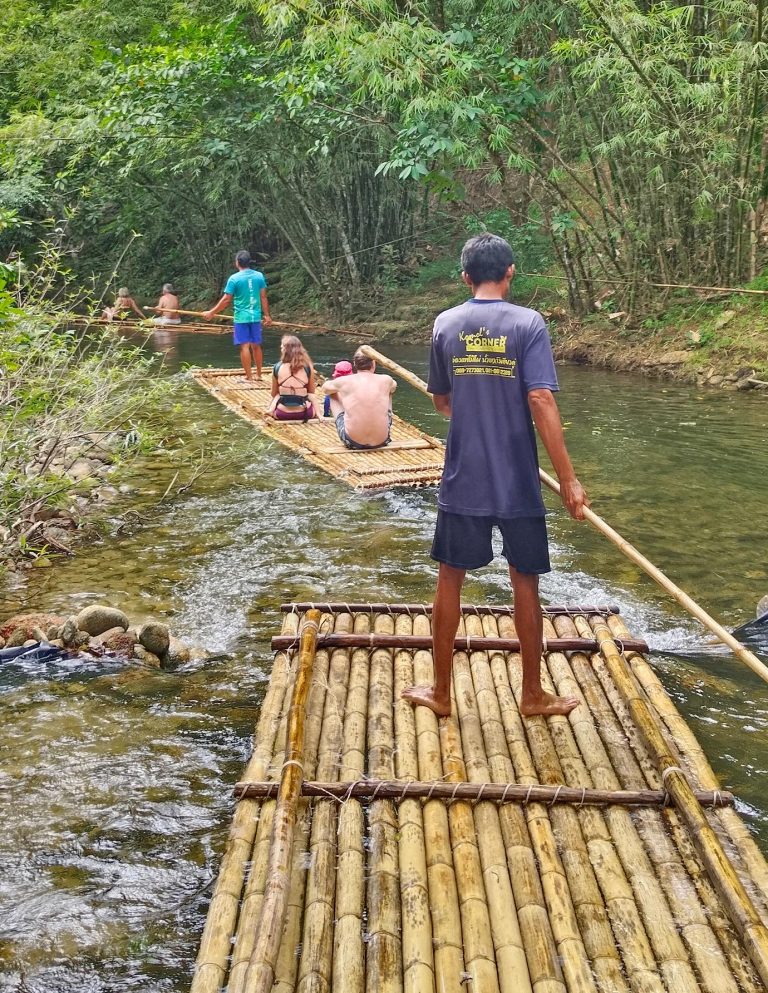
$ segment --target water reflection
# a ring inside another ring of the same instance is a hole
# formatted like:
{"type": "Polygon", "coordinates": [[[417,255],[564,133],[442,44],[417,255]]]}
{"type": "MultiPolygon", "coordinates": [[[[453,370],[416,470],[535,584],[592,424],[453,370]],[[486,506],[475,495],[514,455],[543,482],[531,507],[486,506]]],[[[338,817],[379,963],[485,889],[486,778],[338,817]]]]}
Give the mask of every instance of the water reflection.
{"type": "MultiPolygon", "coordinates": [[[[115,602],[137,619],[151,615],[168,619],[179,636],[228,654],[205,667],[172,673],[58,663],[32,669],[6,667],[0,674],[0,773],[5,828],[0,843],[0,989],[110,991],[182,991],[187,985],[211,880],[232,810],[229,792],[242,767],[270,665],[269,636],[278,628],[278,603],[289,599],[430,600],[436,572],[427,554],[435,517],[434,492],[356,494],[277,445],[270,445],[248,467],[202,479],[194,494],[151,516],[140,529],[92,546],[61,567],[41,573],[24,595],[27,606],[69,614],[97,598],[115,602]]],[[[561,403],[574,459],[600,513],[718,617],[733,626],[747,619],[768,587],[768,560],[759,527],[766,496],[768,400],[756,397],[674,388],[619,375],[564,367],[561,403]]],[[[631,630],[651,641],[656,668],[728,786],[735,789],[762,844],[768,848],[766,784],[768,691],[738,663],[708,644],[708,636],[600,536],[556,513],[550,517],[554,571],[541,584],[549,602],[617,602],[631,630]]],[[[191,364],[237,365],[236,351],[225,337],[177,335],[166,347],[165,375],[191,364]]],[[[253,432],[204,394],[192,392],[184,416],[209,431],[231,423],[235,443],[247,446],[253,432]]],[[[509,599],[504,564],[498,560],[467,583],[466,600],[504,603],[509,599]]],[[[162,458],[148,458],[129,480],[147,506],[171,481],[162,458]]],[[[432,433],[446,429],[425,398],[402,385],[395,397],[398,411],[432,433]]],[[[322,372],[355,350],[351,343],[309,337],[307,345],[322,372]]],[[[401,345],[387,349],[421,376],[426,374],[426,349],[401,345]]],[[[276,354],[278,334],[267,332],[266,361],[276,354]]]]}

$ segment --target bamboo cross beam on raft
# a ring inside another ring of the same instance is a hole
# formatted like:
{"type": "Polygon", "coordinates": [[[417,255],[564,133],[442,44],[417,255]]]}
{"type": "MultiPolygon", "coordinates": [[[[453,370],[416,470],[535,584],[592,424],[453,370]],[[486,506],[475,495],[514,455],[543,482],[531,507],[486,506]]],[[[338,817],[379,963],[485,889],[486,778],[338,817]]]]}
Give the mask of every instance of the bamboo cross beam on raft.
{"type": "MultiPolygon", "coordinates": [[[[317,635],[317,647],[371,648],[402,649],[412,650],[432,648],[433,640],[431,636],[372,633],[363,634],[348,634],[330,633],[317,635]]],[[[518,638],[466,637],[454,638],[454,651],[503,651],[520,652],[520,643],[518,638]]],[[[583,652],[596,651],[600,646],[596,639],[575,637],[546,639],[542,651],[579,651],[583,652]]],[[[279,635],[272,638],[272,650],[286,650],[298,647],[297,637],[279,635]]],[[[647,643],[637,638],[617,641],[622,651],[649,652],[647,643]]],[[[609,635],[612,644],[617,640],[609,635]]]]}
{"type": "Polygon", "coordinates": [[[600,644],[600,652],[614,682],[625,702],[635,725],[658,764],[663,784],[688,828],[696,850],[731,920],[743,939],[751,960],[763,982],[768,986],[768,929],[723,849],[717,836],[701,810],[685,772],[678,764],[637,685],[631,677],[624,661],[617,651],[610,630],[604,622],[596,622],[593,628],[600,644]]]}
{"type": "MultiPolygon", "coordinates": [[[[401,800],[419,798],[429,799],[487,801],[503,804],[512,803],[525,805],[532,803],[600,806],[609,805],[636,807],[668,805],[672,799],[667,790],[607,790],[561,786],[439,781],[429,782],[364,779],[350,782],[316,782],[306,781],[301,784],[301,796],[336,800],[343,803],[350,799],[373,802],[377,799],[401,800]]],[[[235,784],[234,791],[237,800],[270,798],[278,795],[279,786],[277,782],[242,781],[235,784]]],[[[702,807],[725,807],[734,805],[735,797],[732,792],[717,790],[699,790],[692,793],[702,807]]]]}
{"type": "Polygon", "coordinates": [[[303,775],[304,733],[306,718],[306,704],[309,692],[316,648],[320,611],[314,610],[308,613],[300,631],[301,637],[300,659],[289,710],[285,760],[282,770],[278,798],[274,814],[267,876],[268,881],[246,977],[246,987],[249,993],[267,993],[272,989],[289,894],[289,880],[294,831],[303,775]]]}
{"type": "MultiPolygon", "coordinates": [[[[318,609],[325,613],[379,613],[402,614],[431,614],[433,610],[432,603],[396,603],[392,604],[382,603],[348,602],[297,602],[281,604],[280,609],[283,613],[303,613],[311,609],[318,609]]],[[[620,611],[617,605],[548,605],[541,608],[545,615],[618,615],[620,611]]],[[[514,607],[505,605],[483,605],[461,604],[461,613],[480,615],[497,615],[514,616],[514,607]]]]}
{"type": "MultiPolygon", "coordinates": [[[[768,667],[752,652],[743,645],[729,632],[713,618],[695,601],[590,508],[583,507],[584,518],[613,543],[627,557],[648,574],[651,578],[731,649],[733,653],[764,681],[768,684],[768,667]]],[[[362,349],[370,358],[394,372],[421,392],[429,395],[426,383],[411,372],[370,346],[363,344],[362,349]]],[[[556,494],[560,495],[560,484],[541,468],[539,474],[541,481],[556,494]]]]}

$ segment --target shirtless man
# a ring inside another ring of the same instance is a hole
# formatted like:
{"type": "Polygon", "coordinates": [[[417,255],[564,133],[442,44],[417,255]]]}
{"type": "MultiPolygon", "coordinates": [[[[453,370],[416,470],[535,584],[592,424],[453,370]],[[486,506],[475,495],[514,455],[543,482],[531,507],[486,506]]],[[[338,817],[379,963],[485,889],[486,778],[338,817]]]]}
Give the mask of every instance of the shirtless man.
{"type": "Polygon", "coordinates": [[[326,381],[322,387],[330,397],[331,412],[335,420],[339,437],[348,449],[377,449],[389,444],[392,419],[391,397],[397,387],[395,380],[387,375],[375,375],[375,361],[359,349],[352,358],[355,374],[326,381]]]}
{"type": "Polygon", "coordinates": [[[129,291],[127,287],[119,288],[115,302],[113,306],[104,308],[102,316],[106,321],[123,320],[128,317],[131,310],[133,311],[144,321],[145,315],[130,295],[129,291]]]}
{"type": "Polygon", "coordinates": [[[173,286],[171,283],[164,283],[162,289],[162,293],[156,306],[150,309],[154,310],[158,312],[158,316],[153,318],[154,323],[160,325],[178,325],[182,322],[178,313],[179,303],[179,299],[173,286]]]}

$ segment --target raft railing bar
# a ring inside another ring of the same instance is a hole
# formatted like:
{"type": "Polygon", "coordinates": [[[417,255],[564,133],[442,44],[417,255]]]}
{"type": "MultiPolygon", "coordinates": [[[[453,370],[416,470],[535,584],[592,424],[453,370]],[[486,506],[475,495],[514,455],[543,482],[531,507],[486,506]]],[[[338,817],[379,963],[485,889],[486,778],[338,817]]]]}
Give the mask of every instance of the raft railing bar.
{"type": "MultiPolygon", "coordinates": [[[[627,557],[637,565],[722,641],[743,662],[764,681],[768,684],[768,667],[754,654],[713,618],[695,601],[590,508],[583,507],[584,518],[606,537],[627,557]]],[[[429,395],[426,383],[411,372],[370,346],[364,344],[361,348],[368,356],[397,374],[423,393],[429,395]]],[[[539,475],[542,482],[555,493],[560,495],[560,484],[543,470],[539,468],[539,475]]]]}
{"type": "MultiPolygon", "coordinates": [[[[284,613],[298,612],[302,613],[314,608],[318,609],[325,613],[361,613],[424,614],[432,613],[434,606],[430,603],[397,604],[354,602],[297,602],[295,603],[281,603],[280,610],[284,613]]],[[[615,605],[551,605],[540,608],[545,615],[597,615],[620,614],[620,608],[615,605]]],[[[461,604],[461,613],[481,615],[495,615],[514,616],[514,607],[503,605],[483,605],[461,604]]]]}
{"type": "Polygon", "coordinates": [[[723,849],[719,839],[697,803],[691,783],[675,757],[630,671],[626,662],[616,650],[613,634],[603,620],[591,625],[599,642],[599,650],[616,687],[624,700],[634,723],[656,762],[664,785],[687,828],[696,851],[731,921],[743,940],[751,961],[763,982],[768,986],[768,929],[723,849]]]}
{"type": "Polygon", "coordinates": [[[320,610],[310,610],[303,622],[300,631],[300,658],[289,709],[285,756],[274,815],[267,872],[267,884],[246,977],[245,986],[249,993],[268,993],[272,988],[275,976],[275,970],[288,904],[295,823],[303,779],[304,739],[306,711],[317,645],[317,637],[321,614],[320,610]]]}
{"type": "MultiPolygon", "coordinates": [[[[353,782],[302,782],[301,796],[340,800],[410,799],[415,798],[481,801],[524,804],[532,803],[589,805],[664,806],[671,803],[670,794],[664,790],[643,789],[639,790],[605,790],[562,786],[485,783],[422,782],[398,780],[361,780],[353,782]]],[[[277,782],[241,781],[234,786],[236,800],[269,798],[277,795],[279,787],[277,782]]],[[[696,799],[703,807],[729,807],[735,804],[733,792],[716,790],[693,791],[696,799]]]]}
{"type": "MultiPolygon", "coordinates": [[[[433,636],[394,635],[378,633],[360,634],[327,633],[318,635],[317,648],[340,648],[401,649],[410,650],[431,649],[433,645],[433,636]]],[[[516,652],[520,650],[520,639],[467,636],[454,638],[454,651],[501,651],[516,652]]],[[[575,637],[567,638],[546,639],[542,646],[544,653],[548,651],[563,652],[567,651],[596,652],[601,644],[595,639],[575,637]]],[[[272,638],[271,645],[273,650],[290,650],[299,647],[296,636],[279,635],[272,638]]],[[[646,642],[636,639],[622,639],[618,644],[622,651],[631,651],[645,653],[649,650],[646,642]]]]}

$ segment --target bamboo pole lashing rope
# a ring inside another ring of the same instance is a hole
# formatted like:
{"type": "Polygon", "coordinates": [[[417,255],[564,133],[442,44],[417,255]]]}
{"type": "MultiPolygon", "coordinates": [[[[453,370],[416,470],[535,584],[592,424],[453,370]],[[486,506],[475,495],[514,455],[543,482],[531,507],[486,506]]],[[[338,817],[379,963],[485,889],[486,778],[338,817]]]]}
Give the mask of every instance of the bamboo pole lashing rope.
{"type": "Polygon", "coordinates": [[[281,789],[275,808],[268,871],[268,879],[252,953],[246,976],[247,993],[267,993],[272,988],[289,892],[289,870],[300,785],[303,774],[304,729],[306,716],[305,709],[310,686],[320,616],[320,611],[309,611],[302,625],[303,632],[298,670],[293,689],[289,714],[285,761],[281,776],[281,789]]]}
{"type": "Polygon", "coordinates": [[[663,779],[690,831],[698,852],[734,924],[738,928],[753,963],[764,983],[768,984],[768,930],[723,850],[715,833],[693,797],[691,786],[682,769],[677,765],[651,712],[630,676],[610,637],[610,631],[603,622],[597,622],[594,630],[600,640],[605,633],[605,641],[601,645],[601,652],[619,690],[624,697],[633,720],[657,760],[663,779]]]}
{"type": "MultiPolygon", "coordinates": [[[[245,874],[265,804],[251,802],[238,806],[232,819],[227,844],[216,881],[199,947],[190,993],[218,993],[226,978],[233,934],[235,930],[245,878],[245,874]]],[[[271,678],[261,708],[260,715],[254,737],[254,749],[245,771],[245,775],[264,777],[268,771],[279,729],[282,704],[287,692],[290,666],[287,654],[281,653],[274,660],[271,678]]],[[[284,633],[296,630],[296,617],[289,615],[283,619],[282,629],[284,633]]]]}
{"type": "MultiPolygon", "coordinates": [[[[733,653],[764,681],[768,683],[768,667],[711,616],[686,593],[597,514],[588,507],[583,507],[584,518],[606,537],[626,556],[644,571],[682,606],[730,648],[733,653]]],[[[424,394],[429,392],[424,381],[370,346],[361,346],[367,355],[396,373],[424,394]]],[[[560,496],[560,484],[541,468],[539,474],[541,481],[560,496]]]]}
{"type": "MultiPolygon", "coordinates": [[[[683,865],[678,851],[667,836],[668,829],[658,811],[643,810],[634,815],[628,831],[618,818],[608,819],[613,836],[622,831],[622,859],[635,891],[656,895],[653,904],[658,911],[644,914],[647,930],[666,982],[678,988],[692,990],[699,988],[710,993],[735,993],[737,988],[715,934],[710,927],[683,865]],[[681,944],[675,931],[680,932],[681,944]]],[[[655,766],[625,709],[620,696],[601,659],[595,655],[589,660],[579,658],[574,664],[575,673],[592,686],[593,698],[601,714],[600,731],[616,781],[623,788],[647,784],[663,788],[655,766]]],[[[579,633],[591,630],[585,618],[574,618],[579,633]]],[[[569,619],[555,619],[555,629],[571,630],[569,619]]]]}
{"type": "MultiPolygon", "coordinates": [[[[434,938],[430,911],[428,870],[423,808],[419,798],[403,799],[398,805],[398,842],[402,933],[403,993],[435,993],[435,965],[434,938]]],[[[403,781],[417,781],[419,776],[414,708],[401,697],[403,689],[414,684],[412,652],[399,650],[394,653],[393,668],[395,750],[395,774],[403,781]]],[[[395,634],[413,634],[413,619],[409,614],[395,615],[395,634]]]]}
{"type": "MultiPolygon", "coordinates": [[[[436,989],[441,993],[464,993],[465,959],[461,936],[461,919],[455,869],[451,853],[448,814],[445,804],[438,800],[428,800],[423,803],[423,816],[429,904],[433,935],[436,989]]],[[[420,779],[438,780],[444,778],[437,717],[430,709],[419,707],[414,710],[416,736],[418,775],[420,779]]],[[[413,683],[430,685],[435,677],[431,652],[418,649],[413,655],[413,683]]],[[[425,615],[418,615],[413,618],[413,634],[430,634],[430,621],[425,615]]]]}

